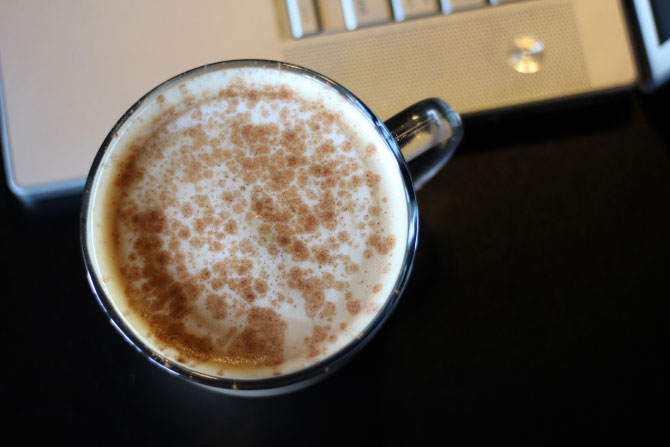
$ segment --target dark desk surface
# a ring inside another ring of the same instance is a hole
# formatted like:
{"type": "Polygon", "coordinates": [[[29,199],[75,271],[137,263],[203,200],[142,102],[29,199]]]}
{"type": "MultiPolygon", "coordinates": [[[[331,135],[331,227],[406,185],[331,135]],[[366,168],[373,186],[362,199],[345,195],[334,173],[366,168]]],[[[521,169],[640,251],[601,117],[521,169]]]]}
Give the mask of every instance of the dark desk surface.
{"type": "Polygon", "coordinates": [[[103,316],[86,283],[80,254],[77,207],[65,204],[56,212],[24,213],[3,184],[1,193],[3,333],[2,402],[9,415],[1,418],[4,433],[18,432],[22,440],[55,442],[60,439],[97,443],[140,441],[167,444],[265,445],[367,442],[375,443],[428,441],[435,434],[446,440],[525,439],[540,443],[565,437],[635,439],[666,430],[670,424],[668,356],[670,209],[670,87],[647,97],[634,92],[599,98],[565,108],[506,114],[484,120],[466,120],[466,138],[457,156],[418,194],[421,217],[420,243],[413,278],[392,318],[363,352],[333,376],[312,388],[284,397],[248,400],[214,395],[174,378],[150,365],[125,343],[103,316]]]}

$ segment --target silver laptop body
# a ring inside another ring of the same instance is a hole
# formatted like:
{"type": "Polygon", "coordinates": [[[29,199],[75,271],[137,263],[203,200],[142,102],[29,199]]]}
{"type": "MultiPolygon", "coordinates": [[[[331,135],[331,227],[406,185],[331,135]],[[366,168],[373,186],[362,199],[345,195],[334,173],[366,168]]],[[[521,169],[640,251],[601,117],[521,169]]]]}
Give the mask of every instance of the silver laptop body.
{"type": "Polygon", "coordinates": [[[10,188],[25,203],[80,192],[96,151],[112,126],[137,99],[160,82],[188,69],[221,60],[251,58],[283,60],[311,68],[346,86],[384,119],[425,97],[442,97],[465,115],[631,87],[637,80],[637,71],[624,13],[620,0],[535,0],[515,1],[457,0],[194,0],[186,2],[175,0],[0,0],[0,74],[2,99],[1,130],[5,169],[10,188]]]}

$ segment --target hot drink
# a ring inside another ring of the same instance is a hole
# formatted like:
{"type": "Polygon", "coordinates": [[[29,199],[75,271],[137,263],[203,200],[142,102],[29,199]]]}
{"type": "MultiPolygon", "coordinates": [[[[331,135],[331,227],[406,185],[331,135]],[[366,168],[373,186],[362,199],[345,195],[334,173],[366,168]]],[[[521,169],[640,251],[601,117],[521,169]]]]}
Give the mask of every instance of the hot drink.
{"type": "Polygon", "coordinates": [[[340,92],[318,79],[293,71],[258,66],[206,71],[178,80],[154,91],[113,134],[92,181],[86,237],[93,268],[114,308],[141,341],[167,359],[204,374],[234,378],[263,378],[294,372],[326,359],[356,338],[368,326],[391,295],[405,263],[409,224],[407,192],[395,157],[374,123],[340,92]]]}

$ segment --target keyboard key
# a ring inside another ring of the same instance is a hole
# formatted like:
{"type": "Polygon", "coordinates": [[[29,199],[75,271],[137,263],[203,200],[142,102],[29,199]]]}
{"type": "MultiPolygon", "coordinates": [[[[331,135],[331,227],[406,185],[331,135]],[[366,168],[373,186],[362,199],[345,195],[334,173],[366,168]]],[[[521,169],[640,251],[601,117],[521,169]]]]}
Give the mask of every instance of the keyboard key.
{"type": "Polygon", "coordinates": [[[343,11],[346,29],[353,30],[360,27],[379,24],[389,22],[392,18],[390,4],[387,0],[342,0],[343,11]]]}
{"type": "Polygon", "coordinates": [[[485,7],[489,4],[487,0],[441,0],[442,8],[442,12],[447,14],[449,13],[461,11],[478,8],[485,7]]]}
{"type": "Polygon", "coordinates": [[[294,38],[300,38],[308,35],[317,33],[319,31],[319,27],[315,8],[312,0],[286,0],[286,3],[289,19],[292,34],[294,38]]]}
{"type": "Polygon", "coordinates": [[[439,12],[438,1],[436,0],[391,0],[395,21],[402,21],[408,19],[435,14],[439,12]]]}
{"type": "Polygon", "coordinates": [[[343,12],[342,4],[340,0],[317,0],[318,13],[323,30],[327,32],[334,32],[347,30],[346,29],[343,12]]]}

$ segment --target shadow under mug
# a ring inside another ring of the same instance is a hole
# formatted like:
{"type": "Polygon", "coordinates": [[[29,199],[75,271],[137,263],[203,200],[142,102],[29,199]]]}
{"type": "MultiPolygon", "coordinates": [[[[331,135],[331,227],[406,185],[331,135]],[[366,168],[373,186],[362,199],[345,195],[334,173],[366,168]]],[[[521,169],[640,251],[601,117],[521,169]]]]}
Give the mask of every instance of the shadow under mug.
{"type": "Polygon", "coordinates": [[[405,287],[412,269],[418,237],[418,209],[414,193],[440,170],[452,155],[462,139],[463,131],[459,115],[441,99],[432,98],[421,101],[407,108],[383,123],[366,105],[345,88],[332,80],[308,69],[287,63],[263,60],[235,60],[221,62],[196,68],[169,79],[146,94],[125,113],[106,137],[94,160],[84,189],[80,222],[80,237],[88,281],[96,298],[113,325],[130,344],[146,358],[170,373],[211,390],[241,396],[262,396],[280,394],[303,388],[324,378],[336,370],[364,346],[381,327],[395,307],[405,287]],[[91,225],[92,197],[95,179],[100,170],[103,158],[118,134],[142,105],[153,100],[162,93],[186,81],[213,71],[241,68],[283,70],[304,76],[335,92],[356,108],[383,139],[396,162],[396,167],[404,183],[405,198],[408,212],[407,234],[404,259],[389,297],[366,328],[342,348],[325,359],[301,370],[277,376],[247,379],[221,377],[196,371],[174,361],[153,349],[133,331],[128,322],[115,307],[102,284],[100,272],[96,270],[91,245],[94,230],[91,225]]]}

